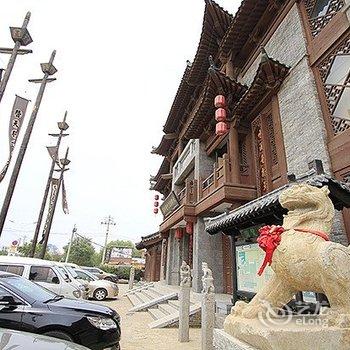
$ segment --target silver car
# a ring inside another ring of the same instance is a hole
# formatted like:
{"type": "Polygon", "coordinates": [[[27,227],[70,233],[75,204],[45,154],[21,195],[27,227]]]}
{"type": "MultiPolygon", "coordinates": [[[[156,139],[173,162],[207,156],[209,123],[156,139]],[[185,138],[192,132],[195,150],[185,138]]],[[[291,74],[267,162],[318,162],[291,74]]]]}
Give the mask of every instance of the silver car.
{"type": "Polygon", "coordinates": [[[78,276],[77,278],[88,282],[89,294],[89,298],[92,298],[101,301],[107,298],[113,298],[118,296],[119,290],[118,286],[114,283],[106,280],[101,280],[89,272],[81,269],[75,268],[74,270],[78,276]]]}

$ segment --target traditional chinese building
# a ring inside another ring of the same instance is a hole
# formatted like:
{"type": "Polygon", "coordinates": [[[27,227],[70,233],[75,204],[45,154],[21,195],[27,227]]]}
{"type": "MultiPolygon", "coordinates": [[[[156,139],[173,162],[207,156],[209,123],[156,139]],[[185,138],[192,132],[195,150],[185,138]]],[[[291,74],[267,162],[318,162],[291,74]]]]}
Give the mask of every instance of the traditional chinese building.
{"type": "Polygon", "coordinates": [[[145,249],[145,264],[144,279],[148,282],[160,281],[161,254],[162,250],[161,243],[162,245],[162,239],[158,231],[155,233],[141,237],[141,241],[135,245],[138,250],[145,249]]]}
{"type": "MultiPolygon", "coordinates": [[[[276,192],[288,184],[288,173],[306,181],[312,174],[306,175],[312,168],[319,176],[321,164],[325,174],[323,184],[332,183],[335,199],[346,195],[346,186],[337,180],[350,181],[350,53],[349,4],[343,0],[310,0],[306,1],[276,0],[243,0],[236,14],[232,16],[212,0],[206,0],[202,30],[196,54],[192,62],[187,64],[168,116],[163,128],[164,134],[159,144],[152,152],[165,157],[155,177],[151,177],[151,189],[161,193],[165,199],[160,208],[164,217],[159,229],[162,240],[162,253],[160,277],[170,284],[179,284],[179,271],[182,260],[186,260],[193,268],[193,290],[201,290],[201,264],[204,260],[212,268],[217,292],[231,293],[236,286],[233,266],[236,262],[230,238],[225,231],[225,223],[220,219],[229,211],[236,212],[252,203],[257,203],[253,211],[263,215],[265,197],[276,192]],[[216,126],[214,100],[217,95],[225,96],[227,113],[226,132],[217,132],[216,126]],[[206,218],[219,216],[220,225],[214,227],[215,219],[206,227],[206,218]]],[[[350,237],[350,222],[348,208],[337,214],[331,238],[346,245],[350,237]]],[[[236,229],[255,230],[260,221],[255,216],[236,229]]],[[[281,219],[283,211],[275,211],[277,221],[281,219]]],[[[340,209],[347,205],[345,198],[340,209]]],[[[228,227],[234,228],[234,219],[228,227]]]]}

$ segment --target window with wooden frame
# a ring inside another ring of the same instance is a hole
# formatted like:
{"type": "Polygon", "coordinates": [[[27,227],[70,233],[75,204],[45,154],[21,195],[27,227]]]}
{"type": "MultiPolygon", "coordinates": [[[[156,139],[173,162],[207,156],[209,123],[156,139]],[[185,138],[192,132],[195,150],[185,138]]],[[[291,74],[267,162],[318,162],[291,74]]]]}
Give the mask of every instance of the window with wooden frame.
{"type": "Polygon", "coordinates": [[[350,37],[345,40],[326,57],[318,66],[319,71],[324,85],[324,89],[331,120],[334,136],[350,128],[350,37]]]}
{"type": "Polygon", "coordinates": [[[309,20],[310,27],[313,37],[317,36],[320,32],[334,16],[344,5],[344,0],[306,0],[304,1],[309,20]]]}

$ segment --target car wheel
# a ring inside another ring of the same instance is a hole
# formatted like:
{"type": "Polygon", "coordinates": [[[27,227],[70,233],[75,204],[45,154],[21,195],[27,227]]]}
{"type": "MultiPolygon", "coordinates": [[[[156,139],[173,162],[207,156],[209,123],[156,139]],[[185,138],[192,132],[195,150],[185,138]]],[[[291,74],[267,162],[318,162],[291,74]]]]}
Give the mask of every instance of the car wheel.
{"type": "Polygon", "coordinates": [[[58,338],[59,339],[66,340],[72,342],[74,342],[73,338],[69,335],[66,333],[59,331],[50,331],[43,334],[50,337],[58,338]]]}
{"type": "Polygon", "coordinates": [[[107,296],[107,292],[106,290],[102,288],[99,288],[94,291],[93,295],[96,300],[100,301],[104,300],[107,296]]]}

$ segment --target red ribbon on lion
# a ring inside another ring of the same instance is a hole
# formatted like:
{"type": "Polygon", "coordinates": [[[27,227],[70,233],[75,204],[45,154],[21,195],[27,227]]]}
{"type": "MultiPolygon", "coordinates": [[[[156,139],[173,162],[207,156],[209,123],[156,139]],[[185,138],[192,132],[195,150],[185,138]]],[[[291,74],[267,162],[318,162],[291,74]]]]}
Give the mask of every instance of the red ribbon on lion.
{"type": "Polygon", "coordinates": [[[281,226],[272,225],[272,226],[267,225],[259,228],[259,236],[257,239],[260,248],[262,248],[265,252],[265,257],[263,262],[258,272],[259,277],[263,272],[267,264],[271,265],[272,261],[272,257],[275,250],[280,243],[281,239],[281,235],[284,231],[284,228],[281,226]]]}

